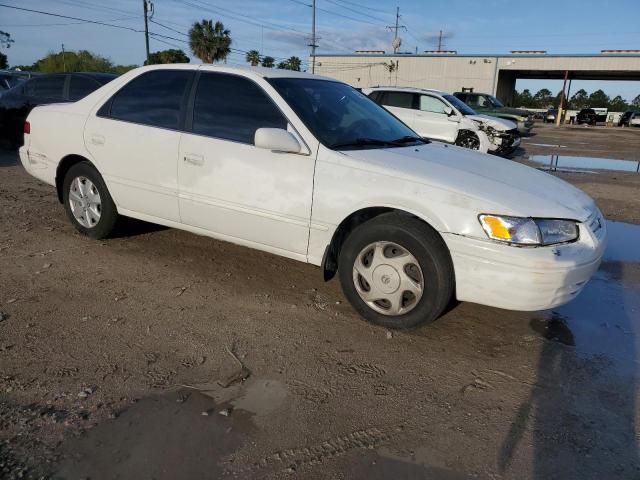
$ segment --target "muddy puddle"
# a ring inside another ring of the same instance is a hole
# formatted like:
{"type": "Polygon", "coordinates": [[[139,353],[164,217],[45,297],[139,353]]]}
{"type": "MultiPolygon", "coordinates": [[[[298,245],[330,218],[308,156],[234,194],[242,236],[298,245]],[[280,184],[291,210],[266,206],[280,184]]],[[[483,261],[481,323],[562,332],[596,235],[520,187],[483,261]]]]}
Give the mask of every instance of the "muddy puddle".
{"type": "Polygon", "coordinates": [[[634,264],[640,261],[640,225],[608,221],[607,225],[609,241],[601,267],[578,297],[568,304],[534,316],[530,321],[530,327],[544,338],[574,348],[578,353],[590,356],[600,356],[604,362],[612,366],[620,373],[636,376],[640,375],[640,285],[639,270],[634,264]]]}
{"type": "Polygon", "coordinates": [[[626,172],[638,172],[640,169],[640,161],[619,160],[615,159],[593,157],[558,155],[530,155],[528,158],[529,161],[541,166],[542,169],[553,171],[580,171],[589,172],[597,170],[602,170],[626,172]]]}
{"type": "Polygon", "coordinates": [[[220,478],[224,473],[224,459],[238,449],[255,429],[252,422],[250,413],[216,403],[211,397],[195,390],[183,390],[141,400],[120,414],[117,418],[102,423],[81,437],[69,441],[62,447],[66,457],[55,477],[74,479],[82,478],[99,479],[128,478],[147,479],[220,478]],[[223,411],[230,414],[219,414],[223,411]]]}

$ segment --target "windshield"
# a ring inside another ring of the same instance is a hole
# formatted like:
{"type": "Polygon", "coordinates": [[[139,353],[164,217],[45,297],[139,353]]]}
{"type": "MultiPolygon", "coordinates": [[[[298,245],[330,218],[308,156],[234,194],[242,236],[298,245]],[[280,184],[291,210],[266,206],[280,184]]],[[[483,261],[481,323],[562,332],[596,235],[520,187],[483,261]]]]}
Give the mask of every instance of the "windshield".
{"type": "Polygon", "coordinates": [[[346,84],[325,80],[297,78],[273,78],[268,80],[321,143],[329,148],[342,149],[386,148],[404,146],[419,143],[425,143],[419,136],[385,109],[364,95],[346,84]]]}
{"type": "Polygon", "coordinates": [[[452,105],[461,113],[464,115],[475,115],[477,114],[474,110],[459,99],[452,95],[446,94],[448,95],[443,95],[444,100],[445,99],[452,105]]]}
{"type": "Polygon", "coordinates": [[[493,105],[494,107],[503,108],[504,106],[496,97],[492,96],[487,96],[487,97],[493,105]]]}

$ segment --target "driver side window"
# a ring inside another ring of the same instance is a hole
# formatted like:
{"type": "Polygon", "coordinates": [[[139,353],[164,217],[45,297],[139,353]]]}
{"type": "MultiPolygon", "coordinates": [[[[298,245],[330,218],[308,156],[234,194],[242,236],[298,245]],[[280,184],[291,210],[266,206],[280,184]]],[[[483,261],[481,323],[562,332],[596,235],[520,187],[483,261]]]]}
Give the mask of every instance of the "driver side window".
{"type": "Polygon", "coordinates": [[[421,95],[420,100],[420,110],[433,113],[444,114],[446,113],[446,105],[439,99],[435,97],[428,95],[421,95]]]}

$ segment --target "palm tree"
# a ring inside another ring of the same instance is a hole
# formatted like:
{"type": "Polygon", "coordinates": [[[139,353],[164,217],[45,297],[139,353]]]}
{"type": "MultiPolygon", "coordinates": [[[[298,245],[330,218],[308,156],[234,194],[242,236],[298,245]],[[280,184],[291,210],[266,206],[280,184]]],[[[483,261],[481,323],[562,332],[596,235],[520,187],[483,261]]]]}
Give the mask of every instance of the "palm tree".
{"type": "Polygon", "coordinates": [[[246,61],[251,64],[251,66],[255,67],[256,66],[260,63],[260,55],[258,51],[256,50],[251,50],[246,53],[246,61]]]}
{"type": "Polygon", "coordinates": [[[301,67],[301,59],[295,56],[292,56],[286,61],[287,65],[287,69],[296,71],[300,71],[301,67]]]}
{"type": "Polygon", "coordinates": [[[225,29],[223,23],[217,20],[214,25],[212,20],[203,20],[200,22],[195,22],[189,32],[189,45],[194,54],[205,63],[212,63],[221,60],[225,60],[230,52],[230,46],[232,42],[230,35],[230,31],[225,29]]]}
{"type": "Polygon", "coordinates": [[[269,68],[273,68],[274,66],[275,59],[273,57],[269,56],[265,56],[262,60],[262,66],[265,67],[269,68]]]}

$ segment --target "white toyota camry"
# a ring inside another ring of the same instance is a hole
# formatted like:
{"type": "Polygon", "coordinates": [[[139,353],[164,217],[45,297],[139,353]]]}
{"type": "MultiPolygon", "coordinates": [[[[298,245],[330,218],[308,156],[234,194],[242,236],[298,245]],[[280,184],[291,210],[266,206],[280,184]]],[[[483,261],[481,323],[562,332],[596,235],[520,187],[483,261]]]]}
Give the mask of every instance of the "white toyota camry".
{"type": "Polygon", "coordinates": [[[110,235],[120,214],[240,244],[320,266],[326,280],[338,274],[346,297],[366,320],[393,328],[406,328],[437,319],[453,298],[509,309],[538,310],[566,303],[576,296],[598,267],[606,243],[605,220],[590,197],[565,182],[533,168],[454,146],[427,142],[382,107],[344,83],[327,78],[283,70],[203,65],[164,65],[134,69],[74,104],[57,104],[34,108],[25,124],[25,143],[19,154],[28,173],[54,186],[71,222],[81,233],[99,239],[110,235]]]}

